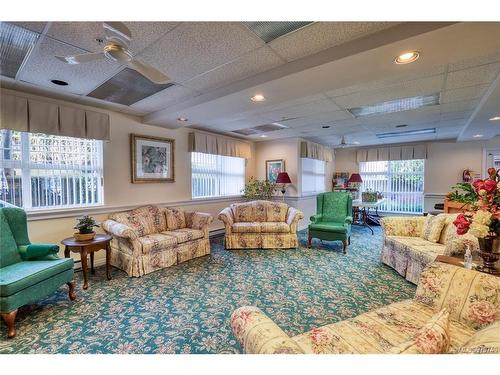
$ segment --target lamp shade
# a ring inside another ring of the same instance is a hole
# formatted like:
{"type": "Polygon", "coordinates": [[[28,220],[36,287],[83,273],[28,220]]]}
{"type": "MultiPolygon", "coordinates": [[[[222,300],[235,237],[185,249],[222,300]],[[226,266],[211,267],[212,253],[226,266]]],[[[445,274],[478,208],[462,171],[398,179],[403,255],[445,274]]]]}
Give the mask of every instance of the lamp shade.
{"type": "Polygon", "coordinates": [[[276,182],[277,183],[291,183],[291,180],[287,172],[280,172],[277,177],[276,182]]]}
{"type": "Polygon", "coordinates": [[[362,181],[362,179],[359,173],[352,173],[348,181],[350,183],[361,183],[362,181]]]}

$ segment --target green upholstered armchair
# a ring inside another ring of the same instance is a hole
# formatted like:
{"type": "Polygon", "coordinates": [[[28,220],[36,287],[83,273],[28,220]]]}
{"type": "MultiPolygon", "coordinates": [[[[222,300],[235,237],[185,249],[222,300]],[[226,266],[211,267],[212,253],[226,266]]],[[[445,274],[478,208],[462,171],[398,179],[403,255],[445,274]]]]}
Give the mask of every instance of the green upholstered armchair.
{"type": "Polygon", "coordinates": [[[317,238],[322,240],[333,241],[337,240],[342,241],[344,255],[347,251],[347,245],[350,244],[351,225],[353,220],[352,215],[352,198],[350,193],[342,192],[328,192],[317,195],[317,214],[310,217],[311,223],[308,228],[308,247],[311,247],[312,238],[317,238]]]}
{"type": "Polygon", "coordinates": [[[69,297],[72,301],[76,298],[73,280],[73,258],[59,258],[57,254],[59,250],[58,245],[40,244],[31,244],[28,237],[26,213],[22,209],[14,208],[0,208],[0,314],[6,323],[9,338],[14,337],[16,333],[15,326],[15,319],[19,307],[32,303],[52,293],[65,283],[69,286],[69,297]]]}

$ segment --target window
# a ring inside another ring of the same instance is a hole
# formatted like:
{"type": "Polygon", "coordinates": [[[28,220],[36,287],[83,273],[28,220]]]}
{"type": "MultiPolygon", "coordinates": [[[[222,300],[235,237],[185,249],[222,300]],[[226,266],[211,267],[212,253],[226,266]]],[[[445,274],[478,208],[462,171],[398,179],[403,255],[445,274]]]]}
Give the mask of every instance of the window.
{"type": "Polygon", "coordinates": [[[38,209],[83,207],[103,203],[103,195],[102,180],[103,176],[102,159],[102,141],[15,131],[2,129],[0,135],[0,207],[12,206],[21,207],[27,210],[38,209]]]}
{"type": "Polygon", "coordinates": [[[302,193],[309,194],[313,193],[322,192],[325,190],[325,162],[321,160],[305,158],[301,158],[302,168],[302,193]]]}
{"type": "Polygon", "coordinates": [[[203,153],[191,152],[192,170],[192,198],[204,198],[240,195],[245,183],[245,158],[223,156],[203,153]]]}
{"type": "Polygon", "coordinates": [[[361,189],[365,191],[369,190],[382,192],[385,199],[380,208],[381,211],[400,213],[423,213],[424,171],[424,160],[420,159],[416,160],[386,161],[360,162],[360,172],[363,181],[361,189]]]}

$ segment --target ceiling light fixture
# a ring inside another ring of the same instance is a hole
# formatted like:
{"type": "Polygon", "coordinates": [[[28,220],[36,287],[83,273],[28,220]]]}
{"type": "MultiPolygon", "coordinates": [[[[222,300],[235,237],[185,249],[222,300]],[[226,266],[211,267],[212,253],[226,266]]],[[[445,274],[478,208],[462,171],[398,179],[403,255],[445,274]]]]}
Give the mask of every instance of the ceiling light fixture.
{"type": "Polygon", "coordinates": [[[56,79],[51,80],[52,83],[56,85],[63,86],[68,86],[68,82],[56,79]]]}
{"type": "Polygon", "coordinates": [[[250,99],[254,102],[262,102],[266,100],[267,99],[263,96],[265,95],[259,94],[257,94],[253,96],[250,99]]]}
{"type": "Polygon", "coordinates": [[[496,121],[500,120],[500,116],[497,116],[490,118],[489,121],[496,121]]]}
{"type": "Polygon", "coordinates": [[[177,119],[177,120],[182,122],[186,122],[189,120],[185,117],[180,117],[178,118],[177,119]]]}
{"type": "Polygon", "coordinates": [[[473,135],[473,138],[478,138],[483,137],[483,134],[477,134],[473,135]]]}
{"type": "Polygon", "coordinates": [[[398,56],[393,60],[395,64],[399,64],[398,65],[411,63],[415,61],[419,58],[420,54],[418,51],[409,51],[411,52],[406,52],[398,56]]]}
{"type": "Polygon", "coordinates": [[[264,134],[260,135],[261,138],[267,138],[268,136],[264,134]]]}
{"type": "Polygon", "coordinates": [[[399,112],[417,109],[428,106],[439,105],[440,103],[440,93],[434,93],[434,94],[412,97],[397,99],[370,105],[347,109],[354,117],[360,117],[383,114],[399,112]]]}
{"type": "Polygon", "coordinates": [[[352,143],[356,145],[360,144],[360,142],[358,141],[353,141],[352,143]]]}
{"type": "Polygon", "coordinates": [[[436,128],[428,128],[424,129],[412,130],[407,131],[395,132],[382,133],[376,134],[377,139],[378,138],[388,138],[406,136],[421,135],[428,134],[432,134],[436,133],[436,128]]]}

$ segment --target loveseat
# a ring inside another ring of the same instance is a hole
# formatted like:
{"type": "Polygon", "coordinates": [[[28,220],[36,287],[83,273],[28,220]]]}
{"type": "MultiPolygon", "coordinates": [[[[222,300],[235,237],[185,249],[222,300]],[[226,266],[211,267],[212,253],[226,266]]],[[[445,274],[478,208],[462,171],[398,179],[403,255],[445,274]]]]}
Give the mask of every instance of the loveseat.
{"type": "Polygon", "coordinates": [[[459,256],[464,255],[466,240],[470,243],[473,253],[477,253],[479,246],[477,238],[469,234],[458,236],[453,222],[458,214],[439,214],[436,218],[444,217],[444,225],[438,234],[438,238],[437,242],[432,242],[422,238],[422,233],[425,221],[429,218],[423,216],[405,217],[385,217],[381,219],[381,225],[383,229],[383,237],[381,255],[381,261],[395,270],[413,284],[417,284],[421,273],[426,266],[435,260],[438,255],[459,256]]]}
{"type": "Polygon", "coordinates": [[[178,208],[149,205],[129,211],[111,214],[108,220],[104,221],[102,226],[106,233],[112,235],[111,248],[111,264],[116,267],[125,271],[129,276],[138,277],[191,259],[209,254],[210,250],[208,225],[212,222],[212,216],[206,213],[194,212],[187,212],[178,208]]]}
{"type": "Polygon", "coordinates": [[[422,274],[414,298],[394,303],[346,320],[313,329],[305,333],[290,337],[257,307],[248,306],[239,308],[233,312],[230,323],[234,334],[245,353],[268,354],[298,354],[302,353],[315,354],[334,354],[355,353],[359,354],[398,353],[419,353],[399,348],[410,347],[420,329],[430,321],[433,316],[442,312],[445,307],[450,319],[446,321],[449,344],[446,353],[498,353],[500,342],[500,325],[499,321],[500,297],[500,277],[487,274],[444,263],[434,262],[428,266],[422,274]]]}
{"type": "Polygon", "coordinates": [[[304,217],[303,213],[295,208],[291,207],[284,203],[271,201],[258,200],[244,203],[234,203],[220,212],[218,218],[225,224],[225,249],[251,249],[296,248],[298,245],[297,230],[299,220],[304,217]]]}

